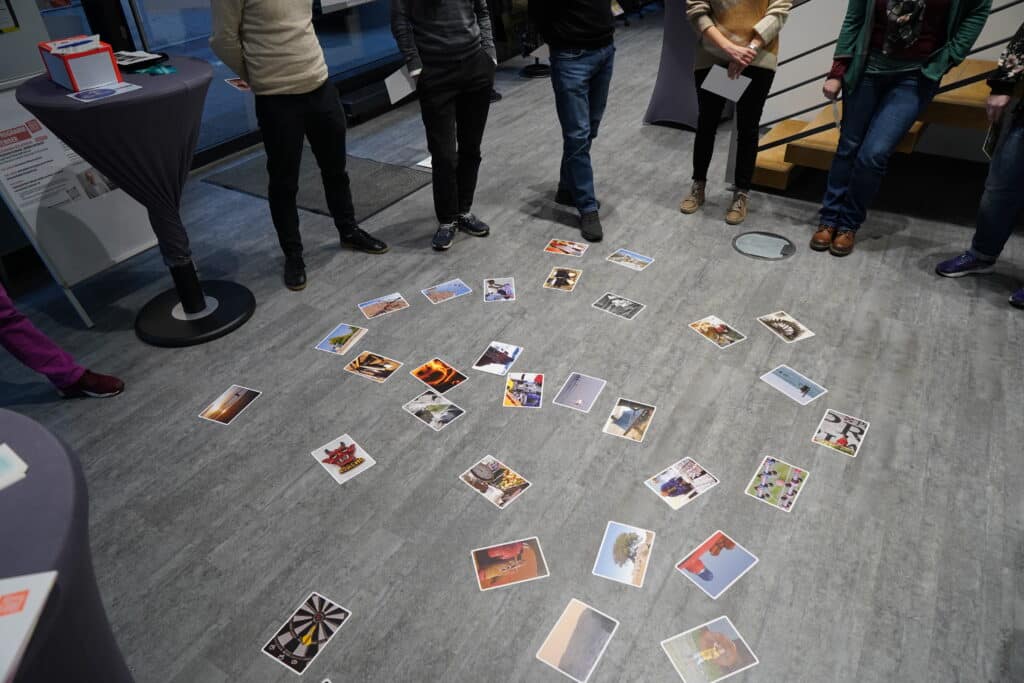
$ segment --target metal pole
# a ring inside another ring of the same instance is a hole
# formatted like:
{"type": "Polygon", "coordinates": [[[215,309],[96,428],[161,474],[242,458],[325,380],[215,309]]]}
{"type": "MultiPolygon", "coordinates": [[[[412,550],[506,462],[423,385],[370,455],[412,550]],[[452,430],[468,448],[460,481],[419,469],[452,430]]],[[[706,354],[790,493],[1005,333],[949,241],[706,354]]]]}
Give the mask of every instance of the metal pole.
{"type": "Polygon", "coordinates": [[[137,29],[140,41],[144,51],[149,52],[150,50],[145,28],[137,5],[137,0],[126,0],[131,10],[137,29]]]}

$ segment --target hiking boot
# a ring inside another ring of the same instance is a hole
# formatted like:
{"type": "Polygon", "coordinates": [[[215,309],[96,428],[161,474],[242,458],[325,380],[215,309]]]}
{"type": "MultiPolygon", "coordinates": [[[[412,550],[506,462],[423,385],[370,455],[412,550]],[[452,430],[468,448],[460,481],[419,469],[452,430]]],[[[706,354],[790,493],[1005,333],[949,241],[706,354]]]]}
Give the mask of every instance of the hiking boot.
{"type": "Polygon", "coordinates": [[[473,214],[467,212],[458,216],[456,220],[459,230],[476,237],[484,237],[489,236],[490,228],[487,224],[480,220],[473,214]]]}
{"type": "Polygon", "coordinates": [[[287,288],[293,291],[302,291],[306,286],[307,281],[304,262],[301,256],[286,257],[284,271],[284,282],[287,288]]]}
{"type": "Polygon", "coordinates": [[[343,233],[339,232],[340,240],[342,246],[366,253],[373,254],[382,254],[387,252],[389,248],[385,243],[358,227],[354,227],[343,233]]]}
{"type": "Polygon", "coordinates": [[[581,233],[584,239],[593,242],[600,242],[603,238],[603,230],[597,210],[581,215],[580,221],[581,233]]]}
{"type": "Polygon", "coordinates": [[[87,369],[80,378],[73,385],[58,390],[59,395],[66,398],[81,398],[85,397],[102,398],[116,396],[124,391],[124,382],[117,377],[95,373],[87,369]]]}
{"type": "Polygon", "coordinates": [[[935,271],[938,275],[953,278],[965,276],[971,274],[984,274],[992,271],[994,266],[994,261],[985,260],[980,258],[971,251],[967,251],[962,254],[954,258],[941,262],[936,266],[935,271]]]}
{"type": "Polygon", "coordinates": [[[691,187],[690,194],[682,200],[679,206],[680,211],[685,214],[692,214],[699,210],[701,206],[705,203],[705,195],[706,181],[694,181],[691,187]]]}
{"type": "Polygon", "coordinates": [[[849,254],[853,251],[855,242],[855,231],[846,229],[848,230],[840,230],[835,236],[828,250],[835,256],[845,256],[849,254]]]}
{"type": "Polygon", "coordinates": [[[458,227],[456,222],[440,224],[432,240],[432,246],[434,250],[443,251],[449,249],[451,246],[458,227]]]}
{"type": "Polygon", "coordinates": [[[829,250],[836,233],[836,227],[825,225],[820,225],[818,230],[813,235],[810,242],[810,249],[817,251],[825,251],[829,250]]]}
{"type": "Polygon", "coordinates": [[[725,220],[728,225],[739,225],[746,219],[748,211],[749,193],[742,191],[735,191],[732,203],[726,214],[725,220]]]}

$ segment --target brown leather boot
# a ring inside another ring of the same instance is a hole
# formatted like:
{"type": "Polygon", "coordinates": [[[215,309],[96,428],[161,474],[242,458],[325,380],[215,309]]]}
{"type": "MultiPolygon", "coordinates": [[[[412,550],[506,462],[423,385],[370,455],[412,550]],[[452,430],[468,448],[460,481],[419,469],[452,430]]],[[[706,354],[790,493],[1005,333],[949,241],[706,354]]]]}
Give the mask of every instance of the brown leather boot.
{"type": "Polygon", "coordinates": [[[730,225],[739,225],[744,221],[748,212],[749,195],[745,192],[735,191],[733,201],[725,217],[725,222],[730,225]]]}
{"type": "Polygon", "coordinates": [[[685,214],[692,214],[698,211],[705,202],[705,193],[706,181],[694,181],[689,195],[682,200],[679,207],[680,211],[685,214]]]}
{"type": "Polygon", "coordinates": [[[854,249],[855,237],[855,231],[849,230],[843,230],[838,232],[832,241],[829,251],[836,256],[845,256],[851,253],[854,249]]]}
{"type": "Polygon", "coordinates": [[[812,237],[810,243],[810,249],[817,251],[826,251],[830,249],[836,230],[834,227],[826,225],[820,225],[818,230],[812,237]]]}

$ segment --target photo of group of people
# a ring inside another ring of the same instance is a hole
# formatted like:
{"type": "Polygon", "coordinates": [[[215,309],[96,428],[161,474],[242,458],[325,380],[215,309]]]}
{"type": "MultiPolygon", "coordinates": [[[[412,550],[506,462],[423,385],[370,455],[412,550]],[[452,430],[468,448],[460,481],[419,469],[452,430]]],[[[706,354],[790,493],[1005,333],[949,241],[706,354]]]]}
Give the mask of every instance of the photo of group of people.
{"type": "Polygon", "coordinates": [[[746,490],[747,494],[769,505],[788,512],[792,509],[803,486],[809,475],[807,471],[775,458],[765,457],[751,481],[746,490]]]}

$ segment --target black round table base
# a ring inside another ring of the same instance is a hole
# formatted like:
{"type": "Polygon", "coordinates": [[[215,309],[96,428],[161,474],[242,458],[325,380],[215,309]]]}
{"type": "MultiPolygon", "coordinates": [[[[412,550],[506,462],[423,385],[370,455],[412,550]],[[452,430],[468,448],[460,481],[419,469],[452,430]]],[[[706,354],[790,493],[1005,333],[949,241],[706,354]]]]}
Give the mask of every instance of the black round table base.
{"type": "Polygon", "coordinates": [[[161,347],[181,347],[202,344],[230,333],[245,323],[255,311],[255,299],[252,293],[242,285],[227,281],[203,281],[202,286],[205,296],[216,300],[217,306],[209,315],[189,320],[180,319],[172,313],[180,300],[175,288],[165,291],[150,301],[139,311],[135,323],[136,335],[144,342],[161,347]]]}

